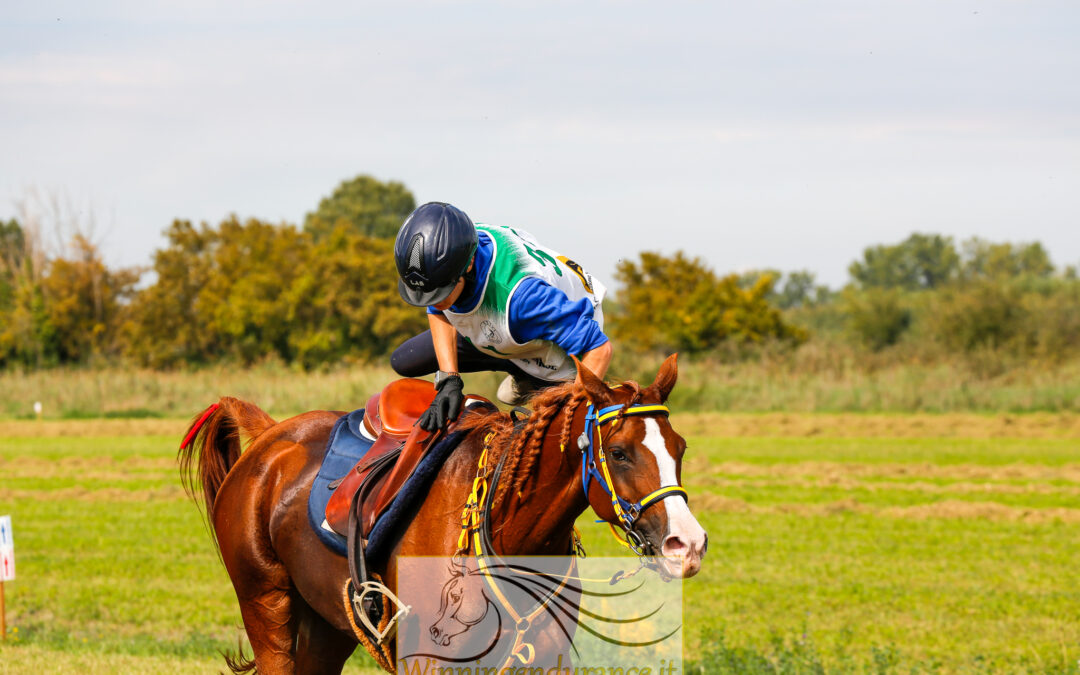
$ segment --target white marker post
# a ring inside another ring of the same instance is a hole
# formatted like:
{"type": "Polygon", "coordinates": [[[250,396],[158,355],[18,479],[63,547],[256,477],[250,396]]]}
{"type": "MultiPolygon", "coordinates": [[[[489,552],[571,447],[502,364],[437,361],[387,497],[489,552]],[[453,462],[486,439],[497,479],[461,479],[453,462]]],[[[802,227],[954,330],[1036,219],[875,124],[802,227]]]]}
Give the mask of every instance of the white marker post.
{"type": "Polygon", "coordinates": [[[15,570],[14,551],[11,520],[10,515],[0,516],[0,639],[6,640],[6,612],[4,600],[4,582],[15,579],[15,570]]]}

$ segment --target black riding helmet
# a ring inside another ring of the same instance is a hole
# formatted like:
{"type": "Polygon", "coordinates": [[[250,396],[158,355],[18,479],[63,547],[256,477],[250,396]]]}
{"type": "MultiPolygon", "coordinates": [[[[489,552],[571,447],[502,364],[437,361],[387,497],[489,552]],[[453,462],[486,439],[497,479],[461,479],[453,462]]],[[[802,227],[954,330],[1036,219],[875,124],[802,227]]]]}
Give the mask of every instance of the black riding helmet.
{"type": "Polygon", "coordinates": [[[398,233],[395,244],[395,260],[399,276],[399,292],[404,301],[414,306],[425,306],[437,304],[448,297],[470,264],[478,243],[476,227],[464,212],[449,204],[438,202],[429,202],[418,207],[405,221],[398,233]]]}

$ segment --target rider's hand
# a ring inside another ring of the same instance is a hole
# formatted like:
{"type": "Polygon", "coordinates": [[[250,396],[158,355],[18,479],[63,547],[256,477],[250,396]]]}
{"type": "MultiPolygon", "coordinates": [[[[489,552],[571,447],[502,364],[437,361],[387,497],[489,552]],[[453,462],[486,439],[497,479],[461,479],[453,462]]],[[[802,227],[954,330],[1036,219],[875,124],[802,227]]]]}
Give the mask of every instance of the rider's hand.
{"type": "Polygon", "coordinates": [[[436,385],[437,393],[431,405],[418,420],[419,426],[430,433],[444,428],[452,421],[456,420],[461,411],[464,400],[463,387],[463,382],[459,375],[451,375],[440,380],[436,385]]]}

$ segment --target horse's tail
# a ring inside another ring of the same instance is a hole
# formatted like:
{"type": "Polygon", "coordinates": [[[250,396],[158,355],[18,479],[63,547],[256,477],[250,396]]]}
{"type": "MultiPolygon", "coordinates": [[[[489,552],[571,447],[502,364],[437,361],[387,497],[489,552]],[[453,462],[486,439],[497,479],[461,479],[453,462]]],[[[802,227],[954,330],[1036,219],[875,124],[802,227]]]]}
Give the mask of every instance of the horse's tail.
{"type": "Polygon", "coordinates": [[[214,503],[219,490],[228,472],[240,457],[242,450],[241,433],[249,439],[253,440],[276,423],[270,416],[254,404],[231,397],[223,397],[194,419],[183,440],[178,455],[182,482],[189,495],[195,498],[197,484],[201,484],[206,512],[212,529],[214,503]]]}

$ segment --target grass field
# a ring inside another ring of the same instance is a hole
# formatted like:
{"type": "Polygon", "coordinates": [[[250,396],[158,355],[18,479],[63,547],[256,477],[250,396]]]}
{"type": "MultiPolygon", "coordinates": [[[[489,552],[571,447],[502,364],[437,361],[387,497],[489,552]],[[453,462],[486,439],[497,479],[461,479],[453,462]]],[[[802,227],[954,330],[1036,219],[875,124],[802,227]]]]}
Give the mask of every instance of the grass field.
{"type": "MultiPolygon", "coordinates": [[[[697,672],[1029,672],[1080,673],[1080,421],[1070,415],[741,415],[683,414],[673,420],[691,442],[683,474],[693,509],[711,536],[703,573],[686,583],[686,659],[697,672]]],[[[0,673],[81,673],[217,672],[224,667],[217,651],[235,648],[242,634],[235,598],[197,510],[180,489],[174,456],[183,420],[0,421],[0,513],[13,515],[19,579],[7,585],[8,640],[0,648],[0,673]]],[[[604,529],[582,518],[589,553],[613,554],[618,551],[604,529]]],[[[371,664],[365,655],[356,655],[348,672],[364,672],[371,664]]]]}
{"type": "MultiPolygon", "coordinates": [[[[679,384],[671,401],[678,410],[745,412],[982,412],[1080,412],[1080,361],[1044,366],[1033,365],[992,375],[975,373],[961,364],[906,364],[861,371],[854,360],[822,360],[802,369],[784,361],[724,363],[681,359],[679,384]]],[[[190,371],[162,372],[125,368],[40,370],[27,373],[0,371],[0,419],[32,419],[34,402],[41,402],[44,419],[145,418],[186,418],[225,394],[256,401],[273,415],[286,416],[312,409],[362,406],[369,395],[395,376],[388,367],[362,366],[301,374],[290,368],[268,364],[248,369],[219,366],[190,371]]],[[[662,357],[635,358],[625,353],[610,373],[612,378],[652,379],[662,357]]],[[[465,374],[466,390],[493,398],[501,373],[465,374]]]]}

